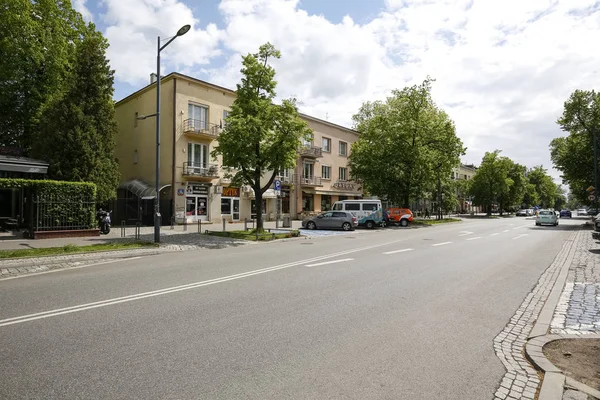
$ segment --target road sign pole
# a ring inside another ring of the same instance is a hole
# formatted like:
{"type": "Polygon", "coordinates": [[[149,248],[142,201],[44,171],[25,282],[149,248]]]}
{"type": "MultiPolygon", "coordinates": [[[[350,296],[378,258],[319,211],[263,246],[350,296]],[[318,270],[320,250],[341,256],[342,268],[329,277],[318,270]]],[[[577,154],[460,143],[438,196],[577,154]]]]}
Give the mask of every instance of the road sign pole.
{"type": "Polygon", "coordinates": [[[597,139],[597,135],[595,126],[593,127],[592,128],[593,137],[594,165],[594,175],[595,185],[594,183],[595,188],[594,195],[595,195],[594,204],[596,211],[598,208],[598,194],[597,192],[599,187],[598,184],[598,158],[597,139]]]}

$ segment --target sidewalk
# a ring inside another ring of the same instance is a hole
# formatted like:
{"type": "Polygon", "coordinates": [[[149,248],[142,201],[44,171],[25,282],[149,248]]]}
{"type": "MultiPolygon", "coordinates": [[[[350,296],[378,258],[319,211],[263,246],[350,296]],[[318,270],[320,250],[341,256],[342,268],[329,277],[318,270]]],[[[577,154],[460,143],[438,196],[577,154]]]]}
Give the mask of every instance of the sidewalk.
{"type": "MultiPolygon", "coordinates": [[[[81,246],[113,242],[123,240],[135,240],[136,227],[126,227],[123,232],[121,226],[113,226],[110,233],[106,235],[91,237],[57,238],[55,239],[26,239],[21,236],[14,236],[9,233],[0,233],[0,250],[6,250],[36,248],[61,247],[69,244],[74,245],[81,246]]],[[[200,225],[196,224],[191,224],[186,226],[180,225],[175,225],[172,230],[170,226],[161,226],[161,244],[170,245],[182,245],[186,246],[203,245],[208,238],[204,235],[199,235],[198,232],[200,225]]],[[[144,226],[140,228],[140,240],[150,241],[154,241],[154,227],[150,226],[144,226]]],[[[202,223],[201,228],[203,234],[206,230],[213,231],[223,231],[223,224],[202,223]]],[[[228,231],[239,230],[244,230],[244,222],[237,223],[226,223],[224,228],[228,231]]],[[[265,229],[275,229],[277,223],[269,221],[264,223],[265,229]]],[[[299,229],[301,226],[301,221],[292,221],[292,229],[299,229]]],[[[254,224],[249,223],[247,228],[252,229],[254,224]]]]}

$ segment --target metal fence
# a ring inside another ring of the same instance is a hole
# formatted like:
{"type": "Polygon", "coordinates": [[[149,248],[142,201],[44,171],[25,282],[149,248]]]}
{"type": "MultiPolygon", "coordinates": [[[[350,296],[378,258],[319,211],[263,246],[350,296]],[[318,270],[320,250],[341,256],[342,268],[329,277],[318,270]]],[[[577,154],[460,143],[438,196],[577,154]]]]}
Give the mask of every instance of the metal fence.
{"type": "Polygon", "coordinates": [[[95,227],[96,223],[95,219],[96,203],[94,198],[82,197],[42,196],[35,196],[33,199],[34,213],[34,221],[32,228],[36,231],[67,230],[74,230],[91,229],[95,227]]]}

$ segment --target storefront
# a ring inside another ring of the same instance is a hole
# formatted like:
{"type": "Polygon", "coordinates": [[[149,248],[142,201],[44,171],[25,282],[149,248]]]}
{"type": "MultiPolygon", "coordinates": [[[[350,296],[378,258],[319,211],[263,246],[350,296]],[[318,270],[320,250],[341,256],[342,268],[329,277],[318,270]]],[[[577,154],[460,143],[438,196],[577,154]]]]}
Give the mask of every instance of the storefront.
{"type": "Polygon", "coordinates": [[[221,217],[233,221],[240,221],[240,187],[223,187],[221,195],[221,217]]]}
{"type": "Polygon", "coordinates": [[[323,194],[322,196],[321,194],[321,211],[327,211],[331,210],[332,206],[332,202],[331,195],[327,195],[323,194]]]}
{"type": "Polygon", "coordinates": [[[209,221],[208,214],[209,208],[208,206],[211,184],[197,183],[188,183],[186,187],[186,218],[188,223],[199,221],[197,220],[205,221],[209,221]]]}
{"type": "Polygon", "coordinates": [[[305,212],[310,212],[314,211],[314,195],[313,193],[309,193],[303,192],[302,195],[302,211],[305,212]]]}
{"type": "Polygon", "coordinates": [[[282,189],[280,198],[281,204],[281,213],[284,214],[289,214],[290,212],[290,190],[288,189],[282,189]]]}

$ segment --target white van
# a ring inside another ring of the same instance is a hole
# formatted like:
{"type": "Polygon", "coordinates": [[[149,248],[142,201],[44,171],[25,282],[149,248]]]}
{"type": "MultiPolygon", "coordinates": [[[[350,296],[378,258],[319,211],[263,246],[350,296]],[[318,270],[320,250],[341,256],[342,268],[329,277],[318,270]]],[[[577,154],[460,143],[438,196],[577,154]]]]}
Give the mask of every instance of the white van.
{"type": "Polygon", "coordinates": [[[360,226],[366,226],[369,230],[377,226],[383,226],[384,221],[383,216],[382,205],[380,200],[363,199],[361,200],[344,200],[335,202],[332,209],[334,211],[346,211],[351,213],[355,217],[356,217],[360,226]]]}

